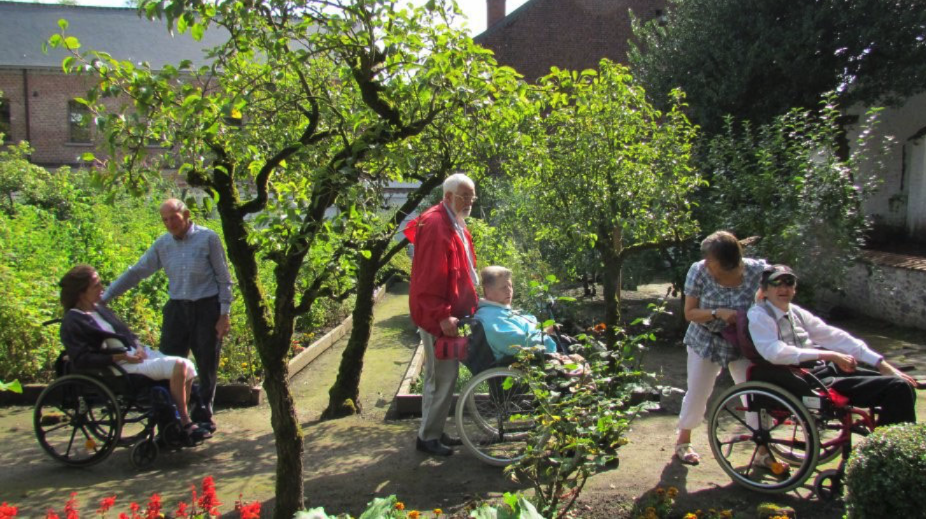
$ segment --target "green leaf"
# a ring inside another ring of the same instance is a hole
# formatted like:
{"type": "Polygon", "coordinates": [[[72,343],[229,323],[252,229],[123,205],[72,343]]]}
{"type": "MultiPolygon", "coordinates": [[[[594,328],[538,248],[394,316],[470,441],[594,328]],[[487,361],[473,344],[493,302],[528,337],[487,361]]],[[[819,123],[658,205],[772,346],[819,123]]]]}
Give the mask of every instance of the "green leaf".
{"type": "Polygon", "coordinates": [[[84,152],[84,153],[80,155],[80,160],[86,162],[90,162],[95,161],[96,157],[95,156],[92,152],[84,152]]]}
{"type": "Polygon", "coordinates": [[[73,50],[80,49],[81,45],[78,38],[71,36],[69,36],[64,39],[65,48],[69,50],[73,50]]]}
{"type": "Polygon", "coordinates": [[[0,382],[0,391],[9,391],[15,393],[22,393],[22,387],[18,379],[8,383],[0,382]]]}
{"type": "Polygon", "coordinates": [[[372,254],[370,250],[361,250],[360,253],[365,259],[370,259],[372,256],[372,254]]]}
{"type": "Polygon", "coordinates": [[[576,298],[568,296],[561,296],[557,298],[557,300],[567,302],[576,302],[577,300],[576,298]]]}
{"type": "Polygon", "coordinates": [[[62,36],[59,34],[54,34],[48,38],[48,45],[52,47],[52,48],[56,48],[60,46],[63,40],[62,36]]]}
{"type": "Polygon", "coordinates": [[[68,29],[69,25],[68,21],[65,19],[59,19],[57,23],[58,23],[58,25],[62,31],[66,31],[68,29]]]}
{"type": "Polygon", "coordinates": [[[204,35],[205,28],[201,23],[197,23],[192,26],[191,30],[191,34],[195,41],[201,41],[204,35]]]}

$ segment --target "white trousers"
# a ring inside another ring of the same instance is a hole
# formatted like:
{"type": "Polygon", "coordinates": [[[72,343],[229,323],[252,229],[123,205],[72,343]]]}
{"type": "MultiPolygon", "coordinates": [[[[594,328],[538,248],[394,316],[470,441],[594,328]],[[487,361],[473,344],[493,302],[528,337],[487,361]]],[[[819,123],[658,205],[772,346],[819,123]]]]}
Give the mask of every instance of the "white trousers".
{"type": "MultiPolygon", "coordinates": [[[[687,352],[687,391],[683,400],[677,428],[690,430],[695,428],[703,421],[708,401],[711,395],[717,377],[722,370],[722,366],[702,357],[688,347],[687,352]]],[[[728,368],[735,383],[738,384],[746,381],[747,368],[752,363],[747,359],[741,359],[729,363],[728,368]]]]}
{"type": "Polygon", "coordinates": [[[424,441],[439,439],[443,431],[453,398],[453,392],[458,374],[459,360],[438,360],[435,355],[434,350],[435,337],[420,327],[419,332],[423,345],[425,359],[424,368],[424,377],[422,391],[422,418],[418,436],[424,441]]]}

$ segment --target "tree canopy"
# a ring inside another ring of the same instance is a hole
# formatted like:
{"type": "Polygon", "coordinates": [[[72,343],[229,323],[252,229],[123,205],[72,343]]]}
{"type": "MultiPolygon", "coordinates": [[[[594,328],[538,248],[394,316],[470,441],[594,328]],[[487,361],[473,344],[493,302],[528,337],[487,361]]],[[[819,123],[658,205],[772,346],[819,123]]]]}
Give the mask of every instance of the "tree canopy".
{"type": "Polygon", "coordinates": [[[762,0],[670,0],[666,25],[654,22],[634,24],[635,41],[629,54],[630,66],[659,107],[664,105],[669,91],[679,86],[689,96],[691,119],[711,134],[721,130],[726,113],[762,125],[793,107],[812,108],[826,91],[838,91],[840,103],[890,104],[926,89],[926,12],[920,0],[800,0],[781,2],[762,0]]]}
{"type": "Polygon", "coordinates": [[[516,216],[535,238],[578,264],[589,250],[605,268],[604,291],[606,307],[605,321],[613,331],[620,321],[618,304],[621,266],[627,256],[643,250],[668,246],[691,236],[698,228],[692,216],[690,196],[703,181],[690,165],[690,152],[695,130],[683,113],[683,101],[679,93],[666,113],[656,110],[646,101],[644,91],[621,65],[602,59],[599,69],[580,72],[555,69],[542,79],[536,92],[533,115],[527,119],[523,136],[524,155],[504,164],[521,198],[516,216]]]}

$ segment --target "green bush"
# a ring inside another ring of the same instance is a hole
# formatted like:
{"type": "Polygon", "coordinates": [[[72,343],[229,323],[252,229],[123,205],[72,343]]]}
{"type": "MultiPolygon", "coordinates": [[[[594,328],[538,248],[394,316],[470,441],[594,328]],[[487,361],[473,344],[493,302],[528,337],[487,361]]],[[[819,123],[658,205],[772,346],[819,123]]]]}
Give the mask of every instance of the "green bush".
{"type": "Polygon", "coordinates": [[[846,501],[848,517],[852,519],[891,517],[923,517],[923,505],[921,501],[926,484],[926,424],[903,424],[878,429],[854,450],[849,460],[846,476],[847,497],[846,501]]]}
{"type": "MultiPolygon", "coordinates": [[[[14,182],[17,173],[36,166],[26,164],[15,152],[0,153],[0,259],[0,340],[0,380],[18,379],[23,382],[45,382],[53,377],[53,364],[61,349],[57,326],[42,327],[41,323],[62,315],[58,300],[58,279],[75,264],[88,263],[97,269],[104,284],[110,283],[137,260],[164,230],[158,216],[158,208],[163,199],[174,194],[176,187],[168,184],[157,186],[145,198],[111,195],[108,203],[99,202],[106,195],[94,186],[92,176],[85,171],[62,168],[52,174],[38,167],[43,174],[33,175],[28,184],[14,182]]],[[[112,303],[112,308],[147,345],[159,344],[162,307],[168,299],[166,276],[160,271],[112,303]]],[[[243,300],[235,284],[231,320],[231,332],[224,342],[219,373],[219,381],[256,383],[263,370],[253,345],[251,329],[246,317],[243,300]]],[[[349,312],[352,299],[343,302],[317,301],[310,313],[297,320],[296,331],[308,336],[339,321],[349,312]]],[[[261,281],[268,293],[274,290],[271,262],[264,260],[259,265],[261,281]]],[[[218,220],[197,214],[194,221],[223,235],[218,220]]]]}

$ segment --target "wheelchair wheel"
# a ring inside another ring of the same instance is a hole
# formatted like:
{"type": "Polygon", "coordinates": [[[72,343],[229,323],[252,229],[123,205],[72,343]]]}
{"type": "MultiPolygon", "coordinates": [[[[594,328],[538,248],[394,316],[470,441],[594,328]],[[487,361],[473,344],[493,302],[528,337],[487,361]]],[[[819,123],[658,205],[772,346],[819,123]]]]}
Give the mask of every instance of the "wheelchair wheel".
{"type": "Polygon", "coordinates": [[[41,393],[34,408],[34,428],[39,444],[52,458],[72,466],[89,466],[101,461],[110,455],[119,440],[123,423],[120,406],[112,391],[100,381],[84,375],[67,375],[56,380],[41,393]]]}
{"type": "Polygon", "coordinates": [[[535,399],[519,371],[506,368],[493,368],[484,371],[473,377],[460,394],[456,405],[455,418],[458,432],[466,448],[482,461],[495,466],[505,466],[523,457],[534,422],[531,416],[533,412],[535,399]]]}
{"type": "Polygon", "coordinates": [[[834,500],[842,495],[843,491],[843,485],[842,476],[838,470],[830,469],[821,472],[815,479],[813,486],[814,492],[821,501],[829,502],[834,500]]]}
{"type": "MultiPolygon", "coordinates": [[[[818,439],[820,443],[820,451],[817,464],[823,465],[837,458],[841,454],[843,442],[840,440],[842,432],[842,423],[837,417],[828,417],[814,416],[814,422],[816,426],[818,439]]],[[[781,448],[777,445],[770,445],[769,448],[775,456],[793,467],[799,467],[803,462],[803,453],[781,448]]]]}
{"type": "Polygon", "coordinates": [[[152,465],[159,453],[159,447],[153,438],[147,438],[134,445],[131,451],[130,463],[138,470],[144,469],[152,465]]]}
{"type": "Polygon", "coordinates": [[[709,440],[714,457],[734,482],[756,491],[768,493],[788,492],[804,483],[816,467],[820,451],[820,446],[815,423],[806,408],[791,394],[774,385],[761,382],[749,382],[732,387],[724,392],[709,412],[709,440]],[[756,466],[760,447],[767,448],[776,462],[794,460],[795,464],[791,469],[781,471],[777,474],[768,468],[756,466]],[[786,458],[780,453],[788,453],[786,458]]]}

